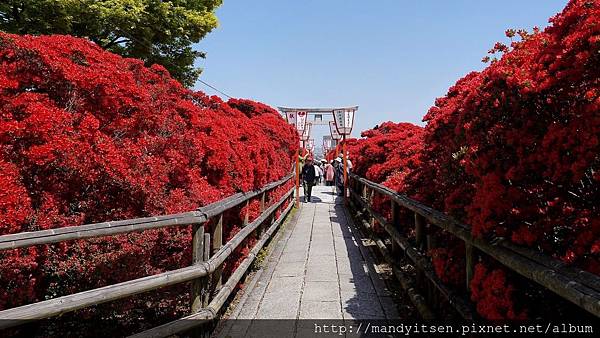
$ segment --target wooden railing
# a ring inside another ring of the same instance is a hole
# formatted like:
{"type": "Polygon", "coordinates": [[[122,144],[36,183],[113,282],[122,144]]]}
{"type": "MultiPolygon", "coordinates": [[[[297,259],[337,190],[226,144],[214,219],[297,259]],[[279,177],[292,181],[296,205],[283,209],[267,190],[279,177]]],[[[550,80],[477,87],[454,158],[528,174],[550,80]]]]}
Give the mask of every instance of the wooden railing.
{"type": "Polygon", "coordinates": [[[394,267],[394,272],[411,299],[424,317],[433,318],[434,314],[430,308],[431,301],[422,296],[417,285],[422,286],[423,278],[427,278],[429,286],[433,286],[464,319],[471,319],[475,317],[472,304],[467,299],[444,284],[436,275],[427,252],[442,243],[436,244],[427,229],[431,226],[436,226],[465,243],[465,256],[466,286],[468,290],[478,255],[485,254],[502,264],[509,269],[540,285],[594,315],[600,318],[600,277],[585,271],[569,266],[563,262],[525,247],[521,247],[502,239],[492,242],[472,236],[469,226],[460,223],[448,216],[379,184],[370,181],[350,173],[350,200],[352,205],[363,219],[363,225],[370,229],[375,221],[382,226],[395,248],[400,248],[416,269],[416,281],[396,266],[397,261],[382,239],[373,234],[375,241],[383,256],[394,267]],[[375,192],[389,198],[391,205],[391,222],[373,209],[372,202],[375,192]],[[399,224],[399,208],[404,208],[414,213],[414,224],[399,224]],[[415,236],[410,240],[397,230],[404,226],[414,226],[415,236]]]}
{"type": "Polygon", "coordinates": [[[192,225],[192,265],[182,268],[103,287],[0,311],[0,329],[15,326],[30,321],[48,318],[87,307],[129,297],[141,293],[185,282],[192,281],[191,299],[191,316],[155,328],[139,334],[141,336],[161,337],[187,330],[206,321],[214,319],[223,305],[247,270],[258,253],[285,218],[293,206],[292,199],[294,187],[290,189],[277,201],[270,206],[265,205],[267,192],[288,182],[295,174],[291,173],[282,179],[267,185],[257,191],[236,194],[222,200],[189,212],[169,215],[91,224],[40,231],[20,233],[0,236],[0,250],[5,250],[66,241],[114,235],[167,227],[187,225],[192,225]],[[261,216],[249,223],[248,208],[245,216],[244,227],[228,243],[223,243],[223,213],[243,203],[247,206],[251,199],[260,196],[260,204],[261,216]],[[259,239],[249,254],[227,280],[222,284],[221,266],[236,248],[254,232],[259,239]],[[211,234],[204,231],[204,224],[210,220],[216,221],[211,234]],[[275,213],[287,200],[288,205],[276,220],[275,213]]]}

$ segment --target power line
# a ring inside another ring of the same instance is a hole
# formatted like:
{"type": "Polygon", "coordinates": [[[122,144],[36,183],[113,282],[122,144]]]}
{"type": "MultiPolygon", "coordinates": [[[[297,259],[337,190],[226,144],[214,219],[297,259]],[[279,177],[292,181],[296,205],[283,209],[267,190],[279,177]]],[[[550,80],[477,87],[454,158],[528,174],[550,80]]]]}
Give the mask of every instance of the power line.
{"type": "MultiPolygon", "coordinates": [[[[116,30],[125,35],[132,40],[133,40],[151,49],[157,48],[156,47],[144,41],[142,41],[136,38],[127,32],[117,27],[116,30]]],[[[196,79],[200,82],[208,87],[225,96],[231,99],[232,97],[214,86],[206,82],[201,79],[196,79]]]]}
{"type": "MultiPolygon", "coordinates": [[[[119,27],[115,27],[115,30],[119,32],[127,37],[131,40],[135,41],[140,44],[151,49],[152,50],[158,48],[153,45],[145,41],[142,41],[138,39],[128,32],[124,30],[119,27]]],[[[215,87],[206,82],[201,79],[196,79],[200,82],[206,86],[225,96],[230,99],[234,97],[229,95],[215,87]]],[[[77,0],[81,3],[80,4],[85,6],[87,4],[84,4],[82,0],[77,0]]]]}
{"type": "Polygon", "coordinates": [[[200,79],[198,79],[198,81],[214,90],[230,99],[233,97],[229,95],[218,89],[204,81],[200,79]]]}

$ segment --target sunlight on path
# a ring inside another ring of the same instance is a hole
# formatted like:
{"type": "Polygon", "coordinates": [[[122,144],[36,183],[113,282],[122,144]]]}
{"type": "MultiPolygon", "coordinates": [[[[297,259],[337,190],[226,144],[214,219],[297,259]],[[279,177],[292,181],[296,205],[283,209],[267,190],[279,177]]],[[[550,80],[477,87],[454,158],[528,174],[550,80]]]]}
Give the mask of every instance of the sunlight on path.
{"type": "MultiPolygon", "coordinates": [[[[363,246],[359,246],[348,220],[341,197],[333,196],[332,187],[318,186],[313,188],[313,203],[302,203],[296,225],[290,224],[280,239],[256,285],[250,291],[236,319],[343,319],[345,320],[398,318],[398,313],[382,278],[376,274],[370,253],[363,246]]],[[[250,329],[251,321],[241,321],[231,329],[240,333],[250,329]]],[[[287,336],[294,335],[294,325],[289,325],[289,331],[277,333],[287,336]]],[[[282,329],[282,325],[278,325],[278,330],[282,329]]]]}

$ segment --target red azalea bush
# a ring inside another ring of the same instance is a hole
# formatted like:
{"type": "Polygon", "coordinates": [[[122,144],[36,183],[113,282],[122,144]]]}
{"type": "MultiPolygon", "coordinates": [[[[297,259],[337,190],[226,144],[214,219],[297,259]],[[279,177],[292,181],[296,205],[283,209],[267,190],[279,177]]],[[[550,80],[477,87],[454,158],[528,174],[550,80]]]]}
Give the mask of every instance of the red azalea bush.
{"type": "MultiPolygon", "coordinates": [[[[415,182],[428,182],[428,190],[422,189],[424,199],[472,226],[473,235],[507,238],[518,244],[529,246],[600,275],[600,217],[596,201],[600,200],[600,157],[600,114],[600,25],[600,1],[571,1],[562,13],[552,19],[552,26],[511,45],[511,50],[480,73],[471,73],[452,87],[446,97],[438,99],[425,118],[427,123],[423,157],[424,169],[415,182]],[[447,196],[441,201],[439,195],[447,196]]],[[[481,297],[474,291],[472,297],[478,304],[478,310],[486,318],[497,318],[499,313],[505,313],[505,318],[518,317],[504,299],[493,306],[489,297],[481,297]]],[[[475,284],[486,282],[476,277],[475,284]]],[[[505,294],[511,294],[507,285],[505,294]]]]}
{"type": "Polygon", "coordinates": [[[355,164],[353,170],[356,174],[377,182],[382,182],[392,178],[396,189],[403,189],[403,178],[420,167],[420,160],[418,156],[422,148],[422,140],[423,128],[409,123],[400,123],[386,122],[372,129],[362,132],[361,136],[365,139],[358,141],[348,139],[347,150],[355,164]]]}
{"type": "MultiPolygon", "coordinates": [[[[290,173],[298,140],[295,131],[272,108],[253,101],[233,99],[228,102],[183,88],[162,66],[145,67],[140,60],[128,59],[106,52],[88,40],[64,36],[22,36],[0,33],[0,234],[47,229],[104,221],[183,212],[214,202],[237,192],[257,189],[290,173]]],[[[190,261],[191,230],[188,226],[0,252],[0,309],[157,273],[188,265],[190,261]]],[[[242,225],[245,209],[226,215],[225,237],[229,237],[242,225]]],[[[274,203],[284,192],[278,189],[269,201],[274,203]]],[[[252,201],[251,217],[256,218],[256,202],[252,201]]]]}
{"type": "MultiPolygon", "coordinates": [[[[472,227],[474,236],[506,238],[520,245],[528,246],[600,275],[600,211],[597,203],[600,199],[600,10],[600,0],[571,0],[563,11],[550,20],[552,25],[543,31],[532,34],[520,33],[522,39],[507,46],[498,43],[491,51],[505,53],[500,59],[494,61],[483,71],[470,73],[451,87],[445,97],[439,98],[423,119],[427,122],[415,156],[418,169],[413,169],[393,188],[449,214],[472,227]]],[[[510,274],[482,262],[479,266],[473,282],[472,297],[480,314],[487,318],[522,318],[524,314],[511,296],[513,289],[525,286],[510,274]],[[503,295],[501,299],[485,295],[491,284],[503,295]]],[[[381,149],[375,131],[357,143],[359,147],[370,154],[355,158],[356,169],[366,176],[389,185],[393,178],[388,167],[406,168],[406,163],[392,164],[399,160],[391,152],[382,159],[376,150],[381,149]]],[[[450,243],[443,253],[434,253],[434,266],[442,267],[448,261],[445,257],[456,248],[450,243]]],[[[463,280],[464,271],[457,269],[454,276],[440,276],[448,282],[463,280]]],[[[391,142],[390,148],[403,148],[405,140],[391,142]]],[[[506,34],[512,38],[515,31],[509,30],[506,34]]],[[[392,134],[404,134],[403,129],[392,134]]]]}
{"type": "MultiPolygon", "coordinates": [[[[446,210],[465,209],[465,215],[457,215],[473,227],[473,234],[506,237],[517,243],[530,246],[536,243],[541,250],[600,273],[597,256],[591,250],[600,236],[600,219],[595,201],[600,198],[599,186],[600,114],[600,28],[598,24],[600,1],[570,1],[563,12],[552,19],[553,25],[544,31],[512,44],[512,50],[480,73],[472,73],[457,83],[444,98],[439,99],[426,116],[426,148],[423,161],[440,180],[427,180],[436,184],[431,191],[444,192],[447,197],[442,206],[446,210]]],[[[429,201],[439,201],[438,197],[428,196],[429,201]]]]}
{"type": "MultiPolygon", "coordinates": [[[[421,166],[419,157],[422,147],[423,128],[409,123],[401,123],[385,122],[375,128],[361,132],[362,139],[350,139],[346,141],[346,150],[353,163],[353,172],[358,175],[387,186],[398,191],[406,191],[405,179],[421,166]]],[[[372,203],[373,208],[383,215],[389,218],[391,214],[389,199],[380,195],[374,195],[372,203]]],[[[410,215],[401,210],[402,214],[398,215],[405,222],[409,219],[410,215]]],[[[375,231],[383,230],[376,226],[375,231]]],[[[402,231],[407,229],[398,229],[402,231]]]]}
{"type": "Polygon", "coordinates": [[[505,319],[516,320],[522,320],[527,319],[527,313],[523,310],[516,312],[513,300],[515,292],[515,287],[508,281],[504,270],[499,268],[495,269],[488,269],[484,263],[478,263],[475,267],[473,279],[470,284],[471,290],[471,298],[477,305],[477,311],[488,319],[493,320],[501,320],[505,319]]]}

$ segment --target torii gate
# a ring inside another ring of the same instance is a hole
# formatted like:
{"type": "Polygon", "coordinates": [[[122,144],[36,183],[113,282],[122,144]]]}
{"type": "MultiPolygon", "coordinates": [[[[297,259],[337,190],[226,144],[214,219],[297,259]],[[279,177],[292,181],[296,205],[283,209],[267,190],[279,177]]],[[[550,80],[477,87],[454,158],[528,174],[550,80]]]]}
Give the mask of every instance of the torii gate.
{"type": "MultiPolygon", "coordinates": [[[[327,125],[330,127],[331,139],[335,141],[336,145],[336,153],[337,151],[337,142],[342,138],[342,145],[344,181],[344,198],[347,198],[348,193],[347,184],[347,157],[345,141],[347,136],[351,133],[354,121],[355,112],[358,110],[358,106],[352,106],[348,107],[322,108],[303,108],[277,107],[279,111],[285,115],[287,121],[296,127],[302,143],[302,148],[304,148],[305,142],[310,139],[310,133],[313,125],[327,125]]],[[[299,156],[296,156],[296,206],[299,207],[299,156]]]]}

